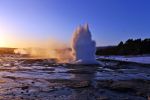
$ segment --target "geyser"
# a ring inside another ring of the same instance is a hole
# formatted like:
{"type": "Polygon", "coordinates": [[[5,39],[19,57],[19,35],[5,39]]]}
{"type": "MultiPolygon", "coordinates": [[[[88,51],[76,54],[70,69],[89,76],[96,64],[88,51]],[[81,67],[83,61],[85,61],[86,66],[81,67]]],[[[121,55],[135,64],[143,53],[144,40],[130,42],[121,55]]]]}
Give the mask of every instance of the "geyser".
{"type": "Polygon", "coordinates": [[[88,24],[83,25],[85,26],[79,26],[75,31],[73,35],[71,46],[72,50],[72,53],[74,58],[74,62],[77,64],[99,64],[98,60],[97,62],[96,59],[95,55],[96,49],[96,42],[93,40],[92,39],[91,32],[89,30],[88,24]]]}

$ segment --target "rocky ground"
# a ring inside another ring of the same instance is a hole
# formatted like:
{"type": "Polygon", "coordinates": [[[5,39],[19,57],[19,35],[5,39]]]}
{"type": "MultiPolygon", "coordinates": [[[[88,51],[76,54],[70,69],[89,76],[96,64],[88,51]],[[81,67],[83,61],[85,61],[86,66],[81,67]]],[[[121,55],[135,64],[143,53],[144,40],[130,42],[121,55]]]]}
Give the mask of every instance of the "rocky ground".
{"type": "Polygon", "coordinates": [[[131,63],[113,61],[101,60],[105,66],[95,65],[87,65],[83,66],[83,65],[59,64],[54,61],[56,60],[48,59],[40,59],[22,58],[11,56],[13,57],[0,57],[0,100],[146,100],[150,99],[150,65],[142,65],[131,63]]]}

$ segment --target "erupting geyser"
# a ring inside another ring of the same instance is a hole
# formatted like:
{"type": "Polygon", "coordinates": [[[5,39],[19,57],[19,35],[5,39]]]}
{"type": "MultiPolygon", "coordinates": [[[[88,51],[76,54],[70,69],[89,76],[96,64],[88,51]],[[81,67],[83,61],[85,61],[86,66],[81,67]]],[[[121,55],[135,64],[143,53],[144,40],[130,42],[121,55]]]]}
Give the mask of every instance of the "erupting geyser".
{"type": "Polygon", "coordinates": [[[72,42],[71,46],[74,59],[75,63],[78,64],[99,64],[97,60],[96,62],[95,51],[96,53],[96,45],[95,41],[92,40],[91,33],[89,30],[88,24],[83,25],[85,26],[79,26],[76,30],[73,35],[72,42]]]}

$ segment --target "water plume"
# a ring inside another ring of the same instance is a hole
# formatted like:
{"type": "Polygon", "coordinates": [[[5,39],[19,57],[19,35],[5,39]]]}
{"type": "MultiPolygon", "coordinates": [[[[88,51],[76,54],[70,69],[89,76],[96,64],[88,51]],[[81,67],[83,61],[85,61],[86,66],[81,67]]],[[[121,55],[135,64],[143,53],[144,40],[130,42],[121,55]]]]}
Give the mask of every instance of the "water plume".
{"type": "Polygon", "coordinates": [[[96,60],[95,54],[96,50],[96,42],[93,40],[92,39],[91,33],[89,29],[88,24],[83,25],[85,26],[79,26],[75,31],[73,34],[73,36],[71,44],[72,52],[74,60],[75,63],[80,64],[99,64],[96,60]]]}

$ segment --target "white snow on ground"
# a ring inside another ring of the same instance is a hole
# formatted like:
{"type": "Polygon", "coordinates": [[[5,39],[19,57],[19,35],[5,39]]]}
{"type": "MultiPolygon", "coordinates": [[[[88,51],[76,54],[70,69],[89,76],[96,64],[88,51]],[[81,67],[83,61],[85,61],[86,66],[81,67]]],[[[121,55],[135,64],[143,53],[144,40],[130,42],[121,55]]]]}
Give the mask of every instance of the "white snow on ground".
{"type": "Polygon", "coordinates": [[[150,64],[150,56],[100,56],[97,58],[107,59],[114,60],[123,61],[130,62],[134,62],[144,64],[150,64]]]}

